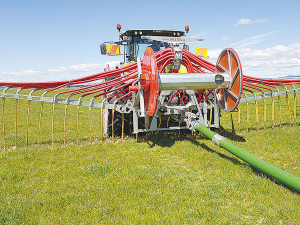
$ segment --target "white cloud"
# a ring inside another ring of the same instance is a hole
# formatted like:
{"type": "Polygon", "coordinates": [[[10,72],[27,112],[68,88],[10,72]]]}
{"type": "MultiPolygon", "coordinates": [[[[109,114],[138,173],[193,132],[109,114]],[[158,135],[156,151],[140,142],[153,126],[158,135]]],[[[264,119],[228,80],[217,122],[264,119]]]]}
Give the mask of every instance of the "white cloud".
{"type": "MultiPolygon", "coordinates": [[[[258,50],[257,49],[245,48],[236,49],[241,62],[244,74],[259,77],[282,77],[290,75],[300,75],[300,43],[294,43],[294,44],[285,46],[283,45],[278,45],[269,48],[258,50]]],[[[101,64],[95,64],[89,63],[69,66],[67,67],[57,67],[52,69],[42,70],[27,70],[15,72],[0,72],[0,82],[34,82],[51,81],[68,80],[98,73],[103,71],[107,64],[110,64],[110,68],[114,68],[120,62],[116,61],[112,61],[101,64]]],[[[215,64],[218,57],[222,49],[216,49],[214,50],[208,50],[209,61],[214,64],[215,64]]]]}
{"type": "Polygon", "coordinates": [[[238,50],[239,56],[245,60],[274,60],[284,58],[290,58],[288,59],[296,58],[300,59],[300,43],[294,43],[294,44],[286,46],[282,45],[276,45],[276,46],[265,49],[259,50],[247,48],[243,48],[238,50]]]}
{"type": "Polygon", "coordinates": [[[90,63],[74,65],[66,67],[56,67],[52,69],[40,70],[28,70],[13,72],[0,72],[0,82],[36,82],[53,81],[68,80],[98,73],[103,72],[107,64],[109,64],[111,69],[120,63],[117,61],[112,61],[101,64],[90,63]]]}
{"type": "MultiPolygon", "coordinates": [[[[296,43],[291,45],[286,46],[282,45],[276,45],[276,46],[260,50],[245,48],[237,49],[236,51],[240,59],[242,66],[244,74],[248,75],[253,74],[258,77],[273,77],[293,75],[300,75],[300,43],[296,43]]],[[[217,59],[219,55],[222,50],[218,49],[216,50],[209,50],[208,53],[209,57],[209,61],[215,64],[217,59]]]]}
{"type": "Polygon", "coordinates": [[[254,44],[261,42],[267,39],[272,35],[274,35],[275,31],[271,31],[273,32],[269,32],[264,34],[259,35],[249,38],[243,40],[232,44],[229,46],[237,49],[240,48],[241,48],[254,44]]]}
{"type": "MultiPolygon", "coordinates": [[[[287,58],[283,57],[283,58],[272,60],[261,60],[245,61],[245,63],[243,63],[243,68],[247,70],[253,69],[252,70],[262,69],[275,70],[279,70],[288,68],[299,67],[300,65],[300,57],[299,59],[295,58],[287,58]]],[[[300,70],[299,73],[300,75],[300,70]]]]}
{"type": "Polygon", "coordinates": [[[264,23],[268,22],[267,20],[263,19],[258,19],[254,21],[253,21],[249,19],[241,18],[243,19],[239,20],[236,24],[233,25],[236,26],[249,24],[264,23]]]}

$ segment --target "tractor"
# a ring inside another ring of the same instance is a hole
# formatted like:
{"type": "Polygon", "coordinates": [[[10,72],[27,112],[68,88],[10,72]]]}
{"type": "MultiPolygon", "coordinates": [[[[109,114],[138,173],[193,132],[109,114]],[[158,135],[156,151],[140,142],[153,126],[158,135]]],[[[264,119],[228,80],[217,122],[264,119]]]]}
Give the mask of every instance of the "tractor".
{"type": "MultiPolygon", "coordinates": [[[[126,134],[153,131],[187,129],[186,125],[181,123],[181,115],[186,111],[191,111],[202,117],[207,127],[219,127],[219,119],[220,111],[216,102],[214,90],[208,86],[206,90],[187,90],[182,86],[174,88],[162,90],[159,94],[159,106],[154,114],[150,116],[143,108],[143,97],[141,92],[136,92],[133,96],[131,100],[123,99],[123,104],[130,107],[122,112],[114,111],[114,109],[103,109],[104,131],[106,135],[121,135],[123,130],[126,134]]],[[[102,55],[115,56],[124,56],[124,60],[115,69],[119,69],[136,62],[140,68],[146,50],[149,46],[153,51],[159,57],[165,49],[172,49],[172,53],[174,60],[170,61],[160,72],[165,74],[172,80],[176,73],[184,75],[188,73],[187,67],[182,63],[183,59],[183,51],[189,51],[188,42],[199,41],[204,40],[200,38],[186,38],[189,31],[189,26],[185,26],[185,31],[171,30],[157,30],[143,29],[127,30],[121,33],[121,25],[118,23],[117,28],[119,32],[119,40],[112,42],[105,42],[99,46],[102,55]]],[[[118,97],[117,92],[112,92],[104,96],[109,104],[113,104],[118,97]]],[[[200,59],[207,57],[207,48],[202,48],[197,57],[200,59]]],[[[198,72],[204,72],[206,69],[196,64],[198,72]]],[[[117,77],[110,77],[105,80],[113,79],[117,77]]],[[[124,92],[124,88],[117,91],[124,92]]],[[[122,76],[121,73],[115,76],[122,76]]],[[[107,67],[106,71],[111,69],[107,67]]],[[[196,70],[191,71],[196,73],[196,70]]],[[[139,77],[141,72],[139,71],[139,77]]]]}

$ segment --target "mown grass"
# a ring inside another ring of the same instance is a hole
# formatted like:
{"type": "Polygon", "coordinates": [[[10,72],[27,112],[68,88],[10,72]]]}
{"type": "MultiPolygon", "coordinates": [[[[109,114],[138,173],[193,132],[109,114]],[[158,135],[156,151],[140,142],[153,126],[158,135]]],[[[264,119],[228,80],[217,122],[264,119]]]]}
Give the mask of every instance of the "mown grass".
{"type": "MultiPolygon", "coordinates": [[[[28,102],[20,100],[18,104],[18,147],[15,149],[15,100],[6,99],[5,110],[6,150],[2,149],[0,155],[1,170],[0,175],[0,223],[17,224],[171,224],[300,224],[300,198],[299,194],[264,175],[199,134],[194,135],[183,133],[178,138],[178,132],[160,133],[149,134],[148,142],[142,139],[137,143],[134,137],[128,137],[124,140],[107,138],[102,144],[99,126],[100,110],[92,109],[92,146],[90,143],[89,108],[80,108],[79,127],[79,146],[77,146],[76,128],[77,108],[69,106],[67,117],[67,146],[63,148],[63,127],[64,105],[56,105],[54,124],[54,147],[52,148],[51,124],[52,116],[52,104],[44,104],[40,147],[38,144],[38,127],[40,108],[40,103],[32,102],[29,127],[29,145],[26,150],[26,121],[28,102]]],[[[297,111],[297,124],[290,127],[287,107],[282,105],[283,121],[280,129],[278,106],[276,106],[275,127],[272,131],[271,107],[268,106],[267,128],[264,132],[263,105],[259,105],[259,131],[256,132],[255,105],[250,104],[250,129],[248,134],[246,128],[246,104],[241,104],[241,132],[237,132],[237,113],[233,113],[236,135],[231,132],[230,114],[222,112],[221,121],[221,134],[241,148],[300,178],[299,123],[300,116],[297,111]]],[[[0,135],[0,146],[3,147],[3,131],[0,135]]],[[[293,96],[289,96],[292,104],[293,96]]]]}

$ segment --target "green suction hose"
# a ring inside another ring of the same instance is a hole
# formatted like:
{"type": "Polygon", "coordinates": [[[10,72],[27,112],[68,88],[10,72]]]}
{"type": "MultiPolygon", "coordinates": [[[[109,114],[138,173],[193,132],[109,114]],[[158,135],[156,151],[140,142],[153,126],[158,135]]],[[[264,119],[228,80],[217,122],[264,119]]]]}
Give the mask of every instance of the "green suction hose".
{"type": "Polygon", "coordinates": [[[225,149],[239,158],[248,163],[252,166],[267,174],[299,192],[300,192],[300,178],[288,173],[269,163],[251,154],[229,142],[229,141],[220,135],[213,132],[204,126],[200,124],[195,124],[193,129],[197,130],[213,141],[216,144],[221,147],[225,149]]]}

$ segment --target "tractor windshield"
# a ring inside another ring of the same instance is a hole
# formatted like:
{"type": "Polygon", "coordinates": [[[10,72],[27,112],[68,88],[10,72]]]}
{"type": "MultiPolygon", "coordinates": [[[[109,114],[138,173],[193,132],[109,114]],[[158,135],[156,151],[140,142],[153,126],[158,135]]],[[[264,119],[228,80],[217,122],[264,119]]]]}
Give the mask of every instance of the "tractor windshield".
{"type": "Polygon", "coordinates": [[[143,58],[144,54],[145,51],[147,47],[150,47],[156,52],[163,49],[170,47],[170,46],[168,43],[151,40],[147,39],[143,39],[140,37],[134,37],[131,45],[127,47],[127,54],[130,55],[130,59],[134,61],[136,61],[137,57],[139,57],[143,58]]]}

